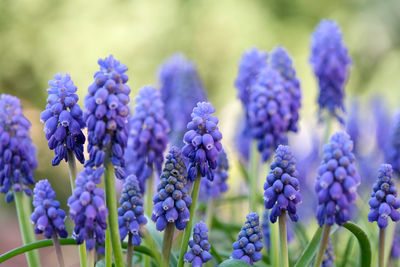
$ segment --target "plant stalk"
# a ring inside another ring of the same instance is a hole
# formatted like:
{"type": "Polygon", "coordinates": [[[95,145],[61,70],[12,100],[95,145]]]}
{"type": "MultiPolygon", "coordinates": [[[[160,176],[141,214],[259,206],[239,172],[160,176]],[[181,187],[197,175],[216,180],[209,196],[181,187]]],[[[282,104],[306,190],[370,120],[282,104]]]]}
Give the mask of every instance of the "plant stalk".
{"type": "MultiPolygon", "coordinates": [[[[149,218],[151,218],[152,210],[152,202],[154,187],[154,179],[153,166],[150,175],[147,179],[146,182],[146,186],[145,191],[146,189],[145,198],[145,208],[144,206],[145,211],[145,215],[149,218]]],[[[151,265],[151,258],[149,257],[144,257],[144,266],[146,267],[150,267],[151,265]]]]}
{"type": "Polygon", "coordinates": [[[318,252],[313,266],[316,267],[320,267],[322,263],[323,257],[325,253],[327,246],[327,245],[329,238],[331,225],[324,224],[322,232],[322,235],[318,252]]]}
{"type": "Polygon", "coordinates": [[[57,234],[54,233],[52,237],[54,246],[55,248],[56,253],[58,262],[60,267],[65,267],[64,260],[61,248],[59,243],[57,234]]]}
{"type": "Polygon", "coordinates": [[[279,243],[279,228],[277,224],[278,223],[273,223],[269,222],[270,232],[270,253],[271,265],[274,266],[280,266],[280,262],[279,243]]]}
{"type": "Polygon", "coordinates": [[[94,247],[92,250],[88,251],[88,267],[94,267],[95,265],[95,251],[96,251],[94,247]]]}
{"type": "Polygon", "coordinates": [[[386,228],[381,228],[379,232],[379,242],[378,259],[378,267],[384,267],[385,261],[385,236],[386,228]]]}
{"type": "Polygon", "coordinates": [[[164,232],[164,235],[162,249],[162,253],[164,258],[164,262],[169,266],[168,264],[170,260],[170,256],[172,245],[173,238],[174,234],[174,230],[175,228],[174,223],[168,223],[166,228],[164,232]]]}
{"type": "Polygon", "coordinates": [[[134,248],[132,241],[133,237],[132,233],[130,233],[128,234],[128,238],[127,255],[127,267],[132,267],[132,263],[134,248]]]}
{"type": "Polygon", "coordinates": [[[257,149],[257,145],[256,140],[252,140],[251,143],[251,149],[250,154],[251,152],[250,159],[250,178],[249,176],[250,182],[250,192],[249,197],[250,207],[250,211],[257,212],[257,200],[258,192],[257,188],[258,178],[258,172],[259,154],[257,149]]]}
{"type": "Polygon", "coordinates": [[[216,206],[216,199],[210,197],[207,208],[206,217],[206,224],[208,228],[209,233],[211,233],[213,218],[216,206]]]}
{"type": "Polygon", "coordinates": [[[332,115],[329,114],[326,119],[326,123],[325,126],[326,126],[323,140],[323,144],[326,144],[329,140],[330,135],[332,126],[332,115]]]}
{"type": "Polygon", "coordinates": [[[110,232],[109,227],[107,227],[105,235],[105,266],[107,267],[111,267],[112,265],[112,246],[110,232]]]}
{"type": "Polygon", "coordinates": [[[279,217],[279,228],[280,242],[281,262],[281,266],[284,267],[289,267],[288,249],[287,240],[287,232],[286,217],[286,213],[282,213],[279,217]]]}

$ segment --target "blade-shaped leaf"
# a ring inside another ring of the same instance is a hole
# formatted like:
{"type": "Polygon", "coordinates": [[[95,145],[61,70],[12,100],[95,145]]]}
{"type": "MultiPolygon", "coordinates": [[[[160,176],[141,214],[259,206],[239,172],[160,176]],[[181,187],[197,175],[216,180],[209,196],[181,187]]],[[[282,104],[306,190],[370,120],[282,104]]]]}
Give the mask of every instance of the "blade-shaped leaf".
{"type": "Polygon", "coordinates": [[[217,266],[222,267],[251,267],[251,265],[241,260],[233,259],[230,259],[226,260],[217,266]]]}
{"type": "Polygon", "coordinates": [[[363,267],[370,267],[371,265],[371,257],[372,253],[371,249],[371,245],[367,235],[366,234],[362,229],[353,223],[351,222],[347,222],[342,226],[351,232],[357,238],[360,248],[360,266],[363,267]]]}

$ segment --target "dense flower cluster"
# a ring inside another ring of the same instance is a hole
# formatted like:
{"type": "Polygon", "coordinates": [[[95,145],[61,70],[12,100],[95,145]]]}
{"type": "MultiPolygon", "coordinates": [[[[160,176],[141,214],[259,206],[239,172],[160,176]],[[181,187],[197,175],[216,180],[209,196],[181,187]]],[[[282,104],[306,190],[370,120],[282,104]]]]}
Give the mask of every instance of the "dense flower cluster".
{"type": "Polygon", "coordinates": [[[193,239],[189,241],[190,250],[184,255],[184,261],[191,263],[193,267],[199,267],[203,266],[203,264],[212,259],[212,255],[209,253],[210,245],[208,239],[208,229],[206,224],[202,222],[198,222],[194,227],[193,232],[193,239]]]}
{"type": "Polygon", "coordinates": [[[400,199],[397,198],[397,192],[393,177],[393,170],[391,164],[382,164],[378,172],[378,178],[376,182],[373,186],[373,190],[369,204],[371,210],[368,216],[368,220],[372,222],[376,221],[378,225],[381,229],[387,227],[388,223],[388,218],[390,217],[394,223],[400,220],[400,212],[396,210],[400,208],[400,199]]]}
{"type": "Polygon", "coordinates": [[[400,113],[396,115],[392,125],[391,134],[390,138],[389,143],[387,146],[386,151],[385,160],[392,165],[394,171],[395,171],[396,175],[400,175],[400,113]]]}
{"type": "Polygon", "coordinates": [[[358,149],[358,146],[360,134],[359,113],[359,104],[357,100],[353,99],[352,102],[348,118],[346,122],[346,131],[349,135],[354,145],[354,152],[357,156],[358,149]]]}
{"type": "Polygon", "coordinates": [[[297,221],[298,218],[296,206],[301,202],[301,197],[299,191],[298,173],[295,166],[296,160],[288,146],[279,145],[274,156],[273,162],[271,164],[271,169],[264,185],[264,201],[266,209],[272,209],[270,216],[271,223],[275,223],[279,216],[287,211],[292,221],[297,221]]]}
{"type": "Polygon", "coordinates": [[[36,154],[36,150],[31,140],[29,131],[31,126],[30,122],[26,118],[23,114],[19,99],[10,95],[2,94],[0,100],[0,192],[6,194],[6,202],[13,202],[13,192],[19,192],[23,190],[29,196],[33,194],[29,186],[34,184],[33,173],[37,166],[36,154]]]}
{"type": "Polygon", "coordinates": [[[188,222],[190,217],[189,208],[192,202],[192,200],[188,192],[187,183],[187,174],[185,164],[182,158],[180,150],[176,147],[172,147],[166,156],[166,160],[164,168],[160,178],[160,182],[158,186],[158,191],[153,198],[154,207],[153,208],[152,219],[156,224],[157,230],[162,231],[166,228],[167,223],[174,223],[177,229],[182,230],[186,227],[186,223],[188,222]]]}
{"type": "Polygon", "coordinates": [[[148,222],[144,215],[143,203],[141,191],[137,180],[134,175],[129,175],[125,180],[122,191],[121,197],[119,201],[120,206],[118,209],[118,217],[119,229],[121,241],[124,240],[128,233],[132,234],[132,243],[136,246],[140,245],[141,241],[140,227],[148,222]]]}
{"type": "Polygon", "coordinates": [[[206,176],[211,182],[213,179],[213,172],[217,167],[218,154],[222,151],[222,145],[221,143],[222,135],[218,128],[218,118],[211,115],[215,112],[215,108],[209,102],[199,102],[191,114],[192,120],[187,126],[188,131],[185,133],[184,138],[185,145],[182,150],[182,154],[187,157],[189,162],[188,171],[188,176],[189,180],[193,181],[197,178],[198,170],[203,178],[206,176]]]}
{"type": "Polygon", "coordinates": [[[251,265],[255,262],[261,260],[262,256],[261,252],[260,252],[263,247],[262,241],[263,235],[261,227],[259,224],[259,217],[257,213],[251,212],[246,216],[246,221],[239,234],[237,241],[233,243],[233,247],[234,251],[232,252],[231,257],[235,259],[239,259],[244,261],[251,265]]]}
{"type": "Polygon", "coordinates": [[[59,201],[55,200],[56,195],[50,184],[47,180],[41,180],[36,183],[34,190],[33,201],[34,210],[31,216],[31,220],[34,225],[35,223],[35,230],[34,228],[36,234],[41,234],[43,233],[46,238],[52,238],[53,235],[57,235],[64,239],[69,235],[66,229],[64,219],[65,221],[66,214],[64,210],[60,209],[60,205],[59,201]]]}
{"type": "Polygon", "coordinates": [[[124,161],[123,157],[128,137],[127,120],[129,113],[129,99],[130,87],[126,84],[128,77],[125,73],[128,68],[115,59],[111,55],[107,58],[98,60],[101,69],[94,74],[95,81],[89,86],[87,95],[84,100],[84,116],[88,129],[88,145],[89,159],[84,165],[94,167],[103,166],[106,156],[110,157],[111,162],[116,168],[116,173],[117,177],[122,179],[124,175],[122,168],[124,165],[124,161]]]}
{"type": "Polygon", "coordinates": [[[47,90],[48,95],[46,108],[40,115],[41,122],[44,123],[44,130],[49,148],[55,152],[55,156],[52,161],[53,166],[57,165],[64,159],[68,162],[67,150],[73,151],[77,159],[82,163],[84,163],[83,146],[85,142],[85,137],[82,130],[86,125],[83,119],[83,114],[81,109],[77,103],[78,99],[78,95],[76,94],[77,88],[74,84],[69,74],[58,73],[53,76],[54,80],[50,80],[48,84],[50,86],[47,90]]]}
{"type": "Polygon", "coordinates": [[[349,209],[351,203],[355,202],[357,194],[356,190],[360,183],[360,176],[356,173],[355,162],[355,157],[352,152],[353,148],[353,143],[348,135],[343,132],[337,132],[331,136],[329,143],[324,145],[323,152],[323,159],[321,165],[318,170],[318,175],[315,186],[315,190],[318,196],[318,201],[317,218],[320,226],[324,224],[332,225],[336,222],[339,226],[348,221],[350,217],[349,209]]]}
{"type": "MultiPolygon", "coordinates": [[[[268,249],[270,248],[270,231],[269,214],[267,210],[265,211],[264,211],[262,220],[261,224],[263,235],[263,239],[265,247],[268,249]]],[[[287,242],[289,243],[293,241],[294,239],[294,234],[291,227],[290,228],[290,224],[288,224],[287,227],[287,242]]]]}
{"type": "Polygon", "coordinates": [[[86,167],[79,173],[75,182],[76,187],[68,200],[69,211],[71,219],[74,221],[75,225],[73,236],[79,245],[86,241],[86,250],[90,250],[95,247],[96,243],[103,244],[105,240],[105,231],[107,227],[107,222],[108,210],[105,204],[105,197],[104,190],[97,186],[101,183],[101,178],[103,174],[104,170],[102,167],[95,169],[88,167],[86,167]]]}
{"type": "Polygon", "coordinates": [[[144,86],[139,91],[136,101],[135,114],[129,119],[129,133],[127,153],[125,155],[125,160],[129,162],[127,172],[130,174],[135,174],[138,179],[142,192],[144,192],[146,179],[150,177],[153,167],[160,174],[163,160],[163,154],[166,148],[168,141],[169,124],[164,117],[164,105],[161,99],[160,92],[156,89],[150,86],[144,86]]]}
{"type": "Polygon", "coordinates": [[[171,130],[169,134],[170,142],[174,145],[181,147],[183,144],[183,137],[186,131],[186,125],[191,119],[191,112],[198,102],[206,101],[206,93],[194,63],[186,58],[183,54],[178,53],[167,60],[160,68],[159,73],[159,77],[161,96],[164,105],[165,116],[171,126],[171,130]]]}
{"type": "Polygon", "coordinates": [[[237,127],[237,131],[235,131],[234,141],[235,147],[240,157],[241,162],[245,163],[249,161],[250,154],[251,138],[251,134],[250,130],[247,126],[247,124],[245,118],[242,118],[238,123],[237,127]]]}
{"type": "Polygon", "coordinates": [[[319,88],[320,88],[318,100],[320,110],[327,109],[330,113],[341,121],[343,119],[338,115],[338,110],[344,110],[343,101],[345,93],[344,88],[345,83],[349,75],[349,71],[351,63],[351,58],[349,57],[347,49],[343,43],[342,36],[339,26],[335,22],[328,20],[322,20],[317,27],[312,36],[311,53],[310,61],[314,72],[318,79],[319,88]]]}

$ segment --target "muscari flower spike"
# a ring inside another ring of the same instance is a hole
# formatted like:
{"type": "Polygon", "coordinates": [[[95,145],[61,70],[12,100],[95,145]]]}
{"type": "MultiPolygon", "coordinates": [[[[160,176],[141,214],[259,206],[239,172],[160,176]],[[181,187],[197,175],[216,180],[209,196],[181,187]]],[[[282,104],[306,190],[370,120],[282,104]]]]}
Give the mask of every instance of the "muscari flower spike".
{"type": "Polygon", "coordinates": [[[392,123],[393,127],[392,125],[391,133],[389,138],[389,142],[386,147],[385,156],[385,160],[392,165],[392,167],[396,175],[400,175],[400,113],[398,113],[395,117],[393,122],[392,123]]]}
{"type": "Polygon", "coordinates": [[[74,189],[73,194],[69,197],[68,202],[70,217],[74,221],[75,225],[73,237],[79,245],[86,241],[86,250],[91,250],[95,247],[96,243],[103,244],[105,240],[105,231],[107,227],[107,222],[108,210],[105,204],[105,197],[104,190],[99,187],[104,170],[102,167],[95,169],[86,166],[77,176],[75,183],[76,188],[74,189]]]}
{"type": "Polygon", "coordinates": [[[397,198],[397,192],[393,177],[393,170],[391,164],[382,164],[378,172],[378,180],[374,183],[369,204],[371,210],[368,216],[368,221],[372,222],[376,221],[380,229],[387,228],[389,216],[394,223],[400,220],[400,214],[398,210],[400,207],[400,199],[397,198]]]}
{"type": "Polygon", "coordinates": [[[185,133],[184,138],[185,145],[182,150],[183,155],[188,158],[189,165],[188,168],[188,177],[190,181],[194,181],[197,177],[198,171],[200,171],[201,177],[207,177],[211,182],[213,179],[213,172],[217,167],[218,156],[222,149],[221,138],[222,140],[222,134],[219,130],[217,125],[218,123],[218,118],[211,115],[215,112],[215,108],[208,102],[199,102],[191,114],[192,120],[187,126],[188,131],[185,133]]]}
{"type": "Polygon", "coordinates": [[[125,180],[123,187],[121,196],[119,202],[120,206],[118,209],[118,217],[119,229],[121,241],[123,241],[128,234],[128,233],[132,234],[132,244],[136,246],[140,245],[142,236],[140,232],[140,227],[146,224],[147,220],[144,215],[143,202],[141,191],[136,177],[133,175],[129,175],[125,180]]]}
{"type": "Polygon", "coordinates": [[[49,148],[55,152],[55,156],[52,161],[52,165],[56,166],[64,159],[68,162],[67,150],[73,151],[77,159],[82,163],[84,163],[83,146],[85,142],[85,137],[81,130],[87,126],[83,119],[83,114],[81,109],[77,102],[79,98],[77,94],[76,95],[77,88],[74,84],[69,74],[56,73],[53,77],[54,79],[49,81],[49,88],[46,90],[49,95],[47,99],[47,103],[45,110],[41,113],[40,118],[41,122],[44,123],[44,130],[49,148]]]}
{"type": "Polygon", "coordinates": [[[60,202],[55,199],[56,195],[50,184],[47,180],[41,180],[36,183],[33,194],[33,202],[34,210],[31,216],[31,221],[35,226],[34,230],[36,234],[41,234],[43,233],[46,238],[50,239],[53,235],[57,235],[62,238],[66,238],[68,235],[65,225],[66,214],[64,210],[60,209],[60,202]]]}
{"type": "Polygon", "coordinates": [[[12,202],[14,198],[13,192],[19,192],[24,191],[26,195],[31,196],[32,192],[29,186],[35,184],[33,173],[37,166],[36,149],[33,144],[29,132],[31,124],[23,114],[22,108],[19,99],[10,95],[2,94],[0,98],[0,192],[6,195],[6,202],[12,202]]]}
{"type": "Polygon", "coordinates": [[[202,222],[198,222],[194,227],[193,232],[193,239],[189,241],[190,250],[184,255],[184,261],[191,263],[193,267],[202,267],[204,263],[205,263],[212,259],[212,255],[209,252],[210,248],[210,244],[208,240],[208,229],[206,224],[202,222]]]}
{"type": "Polygon", "coordinates": [[[125,73],[128,68],[115,59],[112,55],[104,59],[99,59],[100,70],[94,74],[95,81],[88,87],[88,94],[84,100],[84,116],[88,129],[88,144],[89,160],[86,161],[85,166],[98,167],[104,164],[106,157],[110,157],[111,162],[115,168],[117,178],[123,179],[125,176],[123,169],[124,165],[124,150],[127,144],[128,135],[127,122],[129,111],[129,99],[130,87],[126,84],[128,77],[125,73]]]}
{"type": "Polygon", "coordinates": [[[170,130],[168,122],[164,117],[164,105],[161,99],[160,92],[156,89],[150,86],[144,86],[139,91],[136,101],[135,114],[129,119],[129,130],[128,147],[126,150],[125,159],[127,163],[127,172],[130,174],[135,174],[138,179],[142,192],[145,190],[146,179],[149,178],[154,168],[157,173],[161,173],[163,158],[163,154],[166,148],[168,142],[168,138],[167,134],[170,130]]]}
{"type": "Polygon", "coordinates": [[[248,162],[249,161],[250,153],[251,140],[252,140],[251,136],[251,132],[247,126],[245,118],[243,118],[238,122],[237,129],[238,129],[235,133],[234,139],[234,143],[236,150],[238,153],[240,157],[240,161],[244,163],[248,162]]]}
{"type": "Polygon", "coordinates": [[[337,24],[334,21],[323,19],[316,28],[312,36],[311,52],[310,61],[318,81],[320,91],[319,92],[318,103],[321,111],[325,108],[342,123],[344,122],[338,112],[339,111],[344,111],[343,99],[345,95],[344,86],[348,78],[351,63],[351,59],[349,55],[346,47],[343,43],[341,30],[337,24]]]}
{"type": "Polygon", "coordinates": [[[190,218],[189,208],[192,202],[192,200],[189,194],[187,184],[187,174],[185,165],[179,148],[173,146],[167,154],[164,168],[161,174],[160,181],[157,190],[158,191],[153,198],[154,207],[153,208],[152,219],[156,224],[156,229],[159,231],[163,231],[166,227],[168,223],[175,223],[176,228],[179,230],[183,230],[190,218]]]}
{"type": "MultiPolygon", "coordinates": [[[[329,239],[327,244],[327,248],[326,249],[322,260],[321,267],[331,267],[334,265],[335,257],[333,244],[331,239],[329,239]]],[[[314,265],[314,261],[312,265],[313,267],[314,265]]]]}
{"type": "Polygon", "coordinates": [[[206,92],[200,78],[195,65],[193,62],[185,58],[184,54],[177,53],[163,63],[159,70],[159,77],[161,97],[164,104],[165,117],[171,126],[171,130],[169,133],[169,138],[171,143],[179,147],[183,147],[183,137],[186,131],[186,125],[191,119],[191,112],[198,102],[206,101],[206,92]]]}
{"type": "MultiPolygon", "coordinates": [[[[264,211],[261,225],[263,234],[263,241],[266,248],[269,249],[270,247],[270,233],[269,214],[267,210],[265,211],[264,211]]],[[[291,227],[290,228],[290,224],[288,224],[287,227],[287,242],[289,243],[293,241],[295,237],[291,227]]]]}
{"type": "Polygon", "coordinates": [[[251,212],[246,216],[246,221],[239,234],[237,241],[233,243],[233,248],[234,250],[231,255],[231,258],[241,260],[246,262],[251,265],[258,261],[262,259],[261,251],[263,247],[262,241],[263,235],[261,227],[259,224],[259,217],[257,213],[251,212]]]}
{"type": "Polygon", "coordinates": [[[337,132],[331,136],[329,143],[324,145],[323,152],[323,159],[321,165],[318,170],[318,176],[315,184],[315,188],[318,198],[317,218],[320,226],[324,224],[332,225],[336,222],[339,226],[350,220],[350,211],[349,213],[350,204],[356,202],[357,188],[360,183],[360,178],[356,171],[355,162],[355,157],[352,152],[353,148],[353,143],[348,135],[343,132],[337,132]]]}

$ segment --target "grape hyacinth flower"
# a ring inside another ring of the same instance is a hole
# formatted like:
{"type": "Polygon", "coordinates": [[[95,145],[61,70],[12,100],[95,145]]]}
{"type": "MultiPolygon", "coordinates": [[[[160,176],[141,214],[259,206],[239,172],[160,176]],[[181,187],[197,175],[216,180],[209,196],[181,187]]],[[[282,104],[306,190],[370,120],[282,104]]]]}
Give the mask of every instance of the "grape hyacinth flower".
{"type": "Polygon", "coordinates": [[[83,114],[81,109],[77,103],[78,99],[78,95],[76,94],[77,88],[74,84],[69,74],[56,73],[53,77],[54,79],[49,81],[49,87],[47,90],[48,95],[46,109],[41,113],[40,118],[41,122],[44,123],[44,130],[49,148],[55,152],[55,156],[52,161],[52,165],[55,166],[59,164],[64,158],[68,162],[67,149],[74,153],[77,159],[83,164],[85,159],[83,153],[84,149],[85,137],[81,130],[87,125],[83,119],[83,114]]]}
{"type": "Polygon", "coordinates": [[[262,259],[261,251],[263,247],[262,241],[263,235],[261,227],[259,224],[259,217],[257,213],[251,212],[246,216],[246,221],[239,234],[237,241],[233,243],[233,248],[234,250],[231,255],[231,258],[241,260],[246,262],[251,265],[258,261],[262,259]]]}
{"type": "MultiPolygon", "coordinates": [[[[333,244],[331,239],[329,239],[327,245],[327,247],[324,254],[322,261],[321,267],[331,267],[334,265],[335,257],[333,244]]],[[[313,265],[311,266],[314,266],[314,262],[313,265]]]]}
{"type": "Polygon", "coordinates": [[[82,244],[85,240],[87,250],[91,250],[95,247],[96,243],[103,244],[105,240],[105,231],[107,227],[107,222],[108,210],[105,204],[105,197],[104,190],[99,187],[104,170],[102,167],[95,169],[86,166],[78,175],[75,181],[75,188],[72,195],[69,197],[68,202],[70,217],[74,221],[75,225],[73,236],[77,243],[82,244]]]}
{"type": "Polygon", "coordinates": [[[310,63],[311,63],[314,73],[317,77],[320,91],[319,92],[318,103],[321,111],[327,109],[329,113],[338,119],[343,124],[343,120],[337,111],[344,111],[343,99],[345,95],[344,86],[348,78],[351,60],[346,47],[343,43],[342,33],[338,25],[334,21],[323,19],[316,28],[312,36],[310,63]]]}
{"type": "Polygon", "coordinates": [[[187,128],[188,130],[184,136],[185,145],[182,150],[182,154],[187,157],[189,162],[188,171],[188,177],[190,181],[194,181],[197,177],[199,170],[202,177],[207,177],[211,182],[214,178],[213,170],[217,168],[218,155],[222,150],[222,145],[221,143],[222,135],[218,128],[218,118],[211,115],[215,112],[215,108],[208,102],[199,102],[191,114],[192,121],[188,123],[187,128]]]}
{"type": "Polygon", "coordinates": [[[161,97],[164,104],[165,117],[171,127],[169,134],[170,143],[179,147],[183,147],[183,137],[186,131],[186,125],[191,119],[191,112],[198,102],[207,101],[206,92],[200,78],[195,65],[193,62],[185,58],[184,54],[177,53],[163,63],[159,70],[159,77],[161,97]]]}
{"type": "Polygon", "coordinates": [[[395,117],[393,122],[392,123],[391,135],[389,140],[389,144],[387,144],[387,148],[385,158],[386,161],[391,164],[394,171],[397,176],[399,176],[400,174],[400,113],[397,113],[395,117]]]}
{"type": "Polygon", "coordinates": [[[342,225],[349,220],[350,216],[349,210],[350,204],[355,202],[357,194],[356,191],[360,183],[360,176],[356,173],[355,162],[355,157],[352,152],[353,148],[353,143],[348,135],[343,132],[337,132],[331,136],[329,143],[324,145],[323,152],[323,159],[321,165],[318,170],[318,176],[316,181],[315,188],[318,198],[318,202],[317,217],[320,227],[325,223],[332,226],[335,222],[339,225],[342,225]]]}
{"type": "Polygon", "coordinates": [[[156,229],[159,231],[163,231],[166,227],[168,223],[175,223],[175,225],[178,230],[182,230],[185,228],[190,216],[189,210],[192,200],[188,192],[187,181],[187,174],[185,165],[179,148],[173,146],[168,153],[166,157],[166,161],[160,178],[160,182],[158,186],[158,191],[153,198],[154,207],[153,208],[152,219],[156,224],[156,229]]]}
{"type": "Polygon", "coordinates": [[[193,232],[193,239],[189,241],[190,250],[184,255],[184,260],[189,263],[191,263],[193,267],[202,267],[204,263],[205,263],[212,259],[212,255],[209,253],[210,245],[208,239],[208,229],[206,224],[202,222],[198,222],[194,227],[193,232]]]}
{"type": "Polygon", "coordinates": [[[392,244],[391,251],[391,257],[397,260],[399,260],[400,258],[400,228],[398,224],[395,229],[395,231],[392,244]]]}
{"type": "Polygon", "coordinates": [[[138,182],[134,175],[129,175],[125,180],[122,191],[121,197],[119,202],[120,206],[118,209],[118,218],[120,237],[122,242],[128,234],[132,235],[132,244],[136,246],[140,245],[142,236],[140,232],[140,227],[146,224],[147,220],[144,215],[143,203],[142,196],[138,182]]]}
{"type": "Polygon", "coordinates": [[[250,155],[250,153],[251,139],[252,141],[250,129],[247,126],[247,124],[245,118],[243,118],[238,122],[237,129],[238,129],[235,134],[234,138],[234,142],[236,150],[239,154],[241,163],[245,163],[249,161],[250,155]]]}
{"type": "Polygon", "coordinates": [[[351,101],[351,105],[347,122],[346,123],[346,131],[349,135],[354,145],[354,149],[353,149],[355,154],[358,155],[358,146],[360,135],[360,129],[359,106],[359,102],[356,98],[351,101]]]}
{"type": "Polygon", "coordinates": [[[68,235],[65,225],[66,214],[64,210],[60,209],[60,202],[55,199],[56,195],[50,184],[47,179],[45,180],[41,180],[36,183],[33,194],[33,202],[34,210],[31,216],[31,220],[34,225],[35,223],[35,230],[34,228],[36,234],[43,234],[46,238],[50,239],[53,235],[57,235],[62,238],[66,238],[68,235]]]}
{"type": "Polygon", "coordinates": [[[400,208],[400,199],[397,198],[397,192],[393,177],[393,170],[391,164],[382,164],[378,172],[378,178],[376,182],[373,186],[373,190],[369,204],[371,210],[368,216],[368,221],[372,222],[376,221],[380,229],[387,228],[389,216],[394,223],[400,220],[400,214],[398,210],[396,210],[400,208]]]}
{"type": "Polygon", "coordinates": [[[27,196],[31,196],[32,192],[29,186],[35,184],[33,173],[37,166],[36,149],[32,143],[29,132],[31,124],[23,114],[22,108],[19,99],[10,95],[2,94],[0,98],[0,192],[6,195],[6,202],[12,202],[14,198],[13,192],[20,192],[23,190],[27,196]]]}
{"type": "Polygon", "coordinates": [[[112,55],[104,59],[99,59],[98,63],[101,69],[94,74],[95,81],[88,87],[88,94],[84,100],[84,116],[88,129],[88,145],[89,159],[85,164],[86,166],[95,167],[103,166],[107,155],[116,169],[116,174],[117,178],[122,179],[125,177],[123,169],[124,165],[124,150],[127,144],[128,133],[127,126],[127,121],[129,113],[129,99],[130,87],[126,84],[128,77],[125,73],[128,68],[115,59],[112,55]]]}

